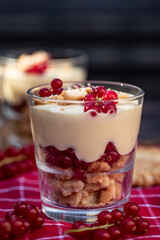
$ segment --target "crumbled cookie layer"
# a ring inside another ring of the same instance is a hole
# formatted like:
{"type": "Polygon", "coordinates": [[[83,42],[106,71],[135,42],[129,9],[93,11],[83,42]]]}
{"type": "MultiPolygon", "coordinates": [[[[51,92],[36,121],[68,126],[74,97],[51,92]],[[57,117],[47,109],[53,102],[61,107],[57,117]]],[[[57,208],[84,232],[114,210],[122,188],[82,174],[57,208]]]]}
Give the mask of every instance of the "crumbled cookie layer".
{"type": "MultiPolygon", "coordinates": [[[[95,162],[90,165],[83,180],[79,180],[74,177],[72,168],[63,170],[65,169],[58,168],[54,169],[59,173],[53,175],[51,180],[52,192],[52,196],[55,201],[59,204],[72,207],[80,207],[84,208],[91,207],[102,207],[113,202],[121,199],[122,195],[123,184],[125,180],[125,173],[111,173],[110,171],[112,169],[106,162],[95,162]],[[63,177],[67,175],[69,177],[63,177]]],[[[120,157],[118,161],[116,166],[119,167],[119,166],[124,167],[127,161],[124,157],[120,157]]],[[[113,167],[115,170],[115,165],[113,167]]]]}

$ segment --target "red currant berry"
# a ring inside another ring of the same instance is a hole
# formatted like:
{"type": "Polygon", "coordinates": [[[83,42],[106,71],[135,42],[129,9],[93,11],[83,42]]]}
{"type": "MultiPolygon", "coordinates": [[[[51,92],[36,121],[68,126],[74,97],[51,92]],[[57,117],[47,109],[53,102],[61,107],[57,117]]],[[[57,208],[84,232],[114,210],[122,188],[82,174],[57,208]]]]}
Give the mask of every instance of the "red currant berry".
{"type": "Polygon", "coordinates": [[[104,225],[108,223],[108,224],[112,223],[113,219],[112,214],[108,211],[103,211],[99,213],[97,217],[98,219],[99,224],[104,225]]]}
{"type": "Polygon", "coordinates": [[[18,201],[15,205],[14,207],[14,211],[16,215],[16,216],[20,217],[24,217],[26,213],[27,205],[27,203],[23,201],[18,201]]]}
{"type": "Polygon", "coordinates": [[[28,146],[30,151],[30,154],[34,154],[35,151],[34,146],[33,144],[32,144],[28,146]]]}
{"type": "Polygon", "coordinates": [[[149,229],[149,223],[147,219],[142,218],[136,222],[137,228],[136,233],[141,234],[142,234],[146,233],[149,229]]]}
{"type": "Polygon", "coordinates": [[[64,169],[66,169],[74,166],[72,165],[74,164],[72,159],[70,157],[66,156],[62,156],[59,160],[58,158],[58,166],[64,169]]]}
{"type": "Polygon", "coordinates": [[[21,160],[23,161],[20,161],[16,163],[17,165],[17,167],[20,173],[26,172],[28,169],[27,165],[25,160],[21,160]]]}
{"type": "Polygon", "coordinates": [[[51,86],[54,90],[55,87],[56,89],[61,88],[63,84],[61,80],[59,79],[53,79],[51,82],[51,86]]]}
{"type": "Polygon", "coordinates": [[[71,148],[69,148],[65,150],[65,153],[66,155],[74,160],[75,159],[77,159],[73,149],[71,148]]]}
{"type": "Polygon", "coordinates": [[[84,98],[84,101],[95,101],[96,98],[95,95],[90,93],[91,94],[87,94],[84,98]]]}
{"type": "Polygon", "coordinates": [[[113,218],[113,222],[115,223],[120,222],[123,217],[123,212],[118,209],[114,209],[111,213],[113,218]]]}
{"type": "MultiPolygon", "coordinates": [[[[94,223],[90,225],[91,228],[95,227],[99,227],[101,225],[97,222],[94,223]]],[[[92,230],[90,231],[91,235],[91,240],[93,235],[97,229],[96,230],[92,230]]]]}
{"type": "Polygon", "coordinates": [[[80,168],[78,168],[74,170],[74,176],[75,178],[80,180],[84,180],[85,176],[85,170],[80,168]]]}
{"type": "Polygon", "coordinates": [[[117,109],[115,104],[113,103],[104,103],[101,107],[101,111],[104,113],[108,113],[108,111],[110,115],[111,114],[116,113],[117,109]]]}
{"type": "Polygon", "coordinates": [[[10,240],[11,239],[11,235],[9,234],[1,235],[0,233],[0,239],[3,240],[10,240]]]}
{"type": "Polygon", "coordinates": [[[49,164],[54,165],[52,166],[57,166],[58,165],[56,157],[54,155],[48,154],[46,157],[45,161],[49,164]]]}
{"type": "Polygon", "coordinates": [[[52,95],[58,94],[57,93],[58,88],[57,90],[57,88],[53,88],[50,90],[52,95]]]}
{"type": "Polygon", "coordinates": [[[101,110],[99,106],[97,105],[98,106],[94,106],[93,109],[94,110],[99,113],[101,112],[101,110]]]}
{"type": "Polygon", "coordinates": [[[64,88],[58,88],[56,92],[59,96],[62,92],[64,90],[62,89],[64,88]]]}
{"type": "Polygon", "coordinates": [[[127,202],[124,206],[124,212],[126,216],[134,217],[138,215],[139,211],[139,207],[137,203],[133,202],[127,202]]]}
{"type": "Polygon", "coordinates": [[[8,147],[5,152],[5,154],[9,157],[18,156],[19,155],[21,150],[18,148],[14,146],[10,146],[12,147],[8,147]]]}
{"type": "Polygon", "coordinates": [[[115,147],[114,146],[112,142],[109,142],[106,147],[105,152],[109,152],[113,150],[114,150],[115,147]]]}
{"type": "Polygon", "coordinates": [[[11,224],[8,220],[4,219],[0,219],[0,234],[3,235],[10,234],[12,229],[11,224]]]}
{"type": "Polygon", "coordinates": [[[15,212],[11,211],[7,213],[6,212],[5,218],[6,220],[11,221],[16,218],[18,217],[16,216],[15,212]]]}
{"type": "Polygon", "coordinates": [[[96,222],[92,224],[91,223],[90,227],[99,227],[101,225],[97,222],[96,222]]]}
{"type": "Polygon", "coordinates": [[[90,115],[93,117],[97,116],[97,112],[96,111],[92,111],[91,110],[90,115]]]}
{"type": "Polygon", "coordinates": [[[112,90],[108,90],[110,91],[107,91],[103,94],[102,99],[105,100],[114,100],[118,99],[118,96],[116,92],[112,90]]]}
{"type": "Polygon", "coordinates": [[[138,215],[134,217],[132,217],[136,222],[141,219],[142,219],[142,215],[141,217],[138,213],[138,215]]]}
{"type": "Polygon", "coordinates": [[[55,147],[50,145],[44,148],[45,150],[46,151],[55,156],[56,155],[58,155],[60,151],[55,147]]]}
{"type": "Polygon", "coordinates": [[[30,146],[24,146],[23,148],[22,146],[21,153],[24,154],[29,155],[30,153],[30,146]]]}
{"type": "Polygon", "coordinates": [[[47,66],[47,61],[43,62],[41,62],[35,65],[33,65],[28,68],[27,68],[25,72],[28,73],[40,74],[44,72],[46,70],[47,66]]]}
{"type": "Polygon", "coordinates": [[[25,159],[25,161],[27,166],[27,170],[33,169],[35,166],[35,161],[29,158],[25,159]]]}
{"type": "Polygon", "coordinates": [[[89,165],[90,164],[84,161],[79,161],[76,157],[74,160],[74,163],[77,168],[81,168],[87,170],[87,169],[89,165]]]}
{"type": "Polygon", "coordinates": [[[6,155],[4,151],[0,150],[0,160],[3,160],[4,159],[6,155]]]}
{"type": "Polygon", "coordinates": [[[31,226],[34,228],[39,228],[43,225],[44,221],[44,217],[42,215],[38,214],[36,218],[32,223],[31,226]]]}
{"type": "Polygon", "coordinates": [[[109,231],[110,230],[103,229],[99,229],[95,231],[93,236],[93,240],[111,240],[111,235],[109,231]]]}
{"type": "Polygon", "coordinates": [[[95,105],[95,102],[91,101],[92,102],[86,102],[84,106],[84,112],[86,112],[92,109],[94,109],[95,105]]]}
{"type": "Polygon", "coordinates": [[[24,227],[23,220],[18,218],[17,218],[13,220],[12,219],[11,225],[12,223],[12,229],[11,234],[14,236],[20,235],[20,234],[24,233],[25,228],[24,227]]]}
{"type": "Polygon", "coordinates": [[[110,165],[111,165],[119,160],[120,156],[116,151],[109,151],[111,152],[106,152],[106,162],[110,165]]]}
{"type": "Polygon", "coordinates": [[[25,217],[30,223],[34,221],[37,217],[39,213],[38,212],[37,208],[33,205],[27,205],[26,213],[25,217]]]}
{"type": "Polygon", "coordinates": [[[132,234],[136,231],[137,227],[136,228],[136,223],[132,218],[128,217],[124,217],[121,221],[119,225],[121,230],[123,233],[132,234]]]}
{"type": "MultiPolygon", "coordinates": [[[[71,236],[77,239],[81,239],[83,238],[87,240],[88,238],[88,236],[89,232],[87,231],[84,231],[80,232],[73,232],[72,231],[71,236]]],[[[77,230],[87,228],[88,226],[87,224],[81,221],[75,221],[77,222],[73,223],[72,228],[72,230],[77,230]]]]}
{"type": "Polygon", "coordinates": [[[74,230],[86,228],[88,227],[88,225],[82,221],[77,221],[73,223],[72,226],[72,230],[74,230]]]}
{"type": "Polygon", "coordinates": [[[40,97],[49,97],[51,94],[50,90],[46,88],[41,88],[39,92],[40,97]]]}
{"type": "Polygon", "coordinates": [[[106,91],[106,88],[103,86],[99,86],[93,89],[93,94],[99,98],[101,98],[106,91]]]}
{"type": "Polygon", "coordinates": [[[29,157],[33,158],[34,160],[34,145],[28,145],[30,146],[25,146],[21,149],[21,153],[27,155],[29,157]]]}
{"type": "Polygon", "coordinates": [[[100,107],[92,104],[95,104],[93,103],[89,102],[91,103],[86,103],[84,108],[84,112],[86,112],[90,110],[94,110],[89,113],[93,116],[96,116],[97,114],[96,115],[97,112],[100,113],[100,107]],[[96,113],[93,113],[94,112],[96,113]]]}
{"type": "Polygon", "coordinates": [[[47,66],[47,62],[45,61],[46,62],[42,62],[40,63],[35,65],[34,68],[33,72],[35,73],[39,73],[40,74],[44,72],[46,70],[47,66]]]}
{"type": "Polygon", "coordinates": [[[109,231],[111,235],[111,239],[114,240],[121,240],[122,238],[122,234],[120,229],[118,225],[116,225],[111,227],[110,226],[109,231]]]}
{"type": "Polygon", "coordinates": [[[2,167],[4,174],[6,178],[10,178],[18,174],[19,170],[18,171],[18,167],[16,163],[9,163],[11,164],[7,164],[2,167]]]}
{"type": "Polygon", "coordinates": [[[31,229],[31,225],[29,221],[25,219],[23,219],[24,232],[27,232],[31,229]]]}
{"type": "Polygon", "coordinates": [[[74,89],[81,88],[81,85],[79,84],[73,84],[71,87],[74,89]]]}

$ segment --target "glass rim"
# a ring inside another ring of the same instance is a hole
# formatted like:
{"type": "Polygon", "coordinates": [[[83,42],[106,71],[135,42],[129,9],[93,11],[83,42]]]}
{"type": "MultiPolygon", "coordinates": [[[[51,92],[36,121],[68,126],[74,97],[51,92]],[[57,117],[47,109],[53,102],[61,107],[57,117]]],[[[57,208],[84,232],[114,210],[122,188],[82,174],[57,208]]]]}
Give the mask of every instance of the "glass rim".
{"type": "Polygon", "coordinates": [[[15,61],[19,58],[13,55],[15,55],[19,53],[19,56],[26,53],[27,54],[37,51],[45,51],[49,53],[63,53],[64,56],[61,58],[62,57],[56,58],[58,57],[52,58],[51,59],[51,60],[58,61],[67,61],[84,62],[88,62],[88,56],[83,50],[71,48],[65,48],[47,47],[44,46],[40,47],[23,48],[19,48],[13,49],[14,48],[3,50],[5,51],[0,51],[0,59],[3,61],[11,60],[15,61]],[[65,55],[67,51],[71,51],[76,55],[71,57],[67,56],[65,58],[65,55]]]}
{"type": "MultiPolygon", "coordinates": [[[[145,93],[142,88],[138,87],[138,86],[126,83],[114,81],[107,81],[90,80],[86,81],[82,81],[78,82],[72,81],[67,81],[63,83],[66,84],[66,83],[73,84],[85,84],[89,83],[98,84],[110,84],[123,87],[124,86],[129,87],[133,89],[137,89],[139,92],[139,93],[133,96],[125,98],[118,99],[118,103],[124,103],[129,101],[133,101],[138,99],[144,96],[145,93]]],[[[83,100],[79,101],[71,100],[50,99],[46,97],[41,97],[31,93],[31,91],[35,90],[43,86],[45,87],[51,84],[49,83],[45,83],[47,84],[43,84],[35,86],[29,89],[28,89],[27,93],[26,93],[28,97],[35,99],[36,99],[42,102],[57,103],[62,103],[79,104],[84,104],[84,102],[83,100]]],[[[115,100],[102,100],[105,101],[112,102],[116,102],[117,104],[117,99],[115,100]]]]}

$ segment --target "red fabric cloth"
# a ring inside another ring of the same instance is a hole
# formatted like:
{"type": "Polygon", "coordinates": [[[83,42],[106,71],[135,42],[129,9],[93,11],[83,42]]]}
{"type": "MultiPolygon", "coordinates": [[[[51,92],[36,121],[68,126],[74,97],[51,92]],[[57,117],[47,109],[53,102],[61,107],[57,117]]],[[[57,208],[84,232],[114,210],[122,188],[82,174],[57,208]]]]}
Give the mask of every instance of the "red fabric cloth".
{"type": "MultiPolygon", "coordinates": [[[[37,174],[36,170],[18,177],[7,180],[0,181],[0,218],[3,218],[8,211],[12,211],[14,203],[20,200],[26,201],[28,203],[33,204],[41,208],[41,203],[38,183],[37,174]]],[[[155,187],[145,188],[133,188],[132,191],[131,199],[139,204],[140,208],[140,214],[149,220],[150,224],[150,229],[147,234],[143,235],[139,235],[127,238],[130,240],[137,239],[147,239],[151,240],[160,239],[160,185],[155,187]]],[[[45,218],[45,222],[43,227],[26,234],[16,239],[33,240],[59,240],[57,239],[65,240],[74,239],[69,236],[63,234],[65,230],[70,228],[71,224],[64,222],[57,222],[46,217],[45,218]]]]}

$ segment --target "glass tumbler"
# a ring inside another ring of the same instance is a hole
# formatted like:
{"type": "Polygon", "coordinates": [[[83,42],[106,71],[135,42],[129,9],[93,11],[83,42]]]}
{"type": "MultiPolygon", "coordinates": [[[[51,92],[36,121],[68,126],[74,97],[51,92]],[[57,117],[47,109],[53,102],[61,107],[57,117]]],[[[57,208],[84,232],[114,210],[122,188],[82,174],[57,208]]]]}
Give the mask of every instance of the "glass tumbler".
{"type": "Polygon", "coordinates": [[[44,48],[42,49],[25,49],[9,50],[5,52],[0,52],[0,60],[2,64],[2,72],[3,94],[4,99],[3,110],[3,115],[5,119],[6,145],[7,144],[21,145],[30,143],[32,141],[32,137],[30,128],[27,102],[26,95],[26,91],[30,88],[37,85],[46,83],[50,82],[54,78],[59,78],[65,81],[74,81],[75,78],[78,81],[82,81],[86,80],[87,74],[88,63],[88,59],[87,55],[83,52],[79,50],[72,49],[50,48],[44,48]]]}
{"type": "MultiPolygon", "coordinates": [[[[128,84],[116,82],[98,81],[89,81],[79,83],[84,86],[104,86],[108,89],[114,90],[120,94],[119,98],[111,101],[97,99],[96,106],[107,105],[107,104],[115,106],[107,113],[95,111],[92,109],[84,112],[86,101],[60,100],[55,100],[39,96],[39,91],[42,87],[49,88],[49,84],[35,87],[27,91],[30,113],[31,125],[35,149],[35,153],[39,176],[39,182],[43,211],[47,216],[57,220],[63,220],[71,222],[78,220],[82,220],[89,223],[96,221],[96,217],[99,212],[103,210],[112,210],[116,208],[121,208],[129,200],[131,191],[132,181],[132,175],[138,135],[139,131],[143,101],[144,91],[138,87],[128,84]]],[[[63,84],[68,87],[76,83],[74,81],[63,84]]]]}

